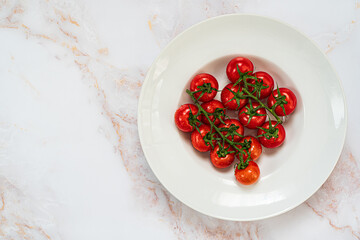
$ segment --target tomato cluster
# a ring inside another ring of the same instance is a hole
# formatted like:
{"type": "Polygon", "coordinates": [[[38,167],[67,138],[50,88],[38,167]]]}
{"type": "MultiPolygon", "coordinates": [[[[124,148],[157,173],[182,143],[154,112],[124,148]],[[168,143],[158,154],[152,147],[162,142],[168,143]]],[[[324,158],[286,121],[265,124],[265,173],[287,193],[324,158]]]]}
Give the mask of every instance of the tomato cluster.
{"type": "Polygon", "coordinates": [[[201,152],[210,152],[210,159],[215,168],[228,168],[237,158],[239,162],[235,164],[235,177],[240,184],[249,185],[255,183],[260,175],[260,169],[255,161],[259,158],[262,152],[262,146],[268,148],[276,148],[283,144],[286,135],[281,117],[286,116],[294,112],[297,102],[295,94],[290,89],[275,87],[273,78],[267,73],[262,71],[254,72],[254,65],[250,60],[244,57],[236,57],[229,62],[226,69],[227,76],[231,83],[227,84],[221,91],[221,101],[214,99],[219,91],[219,84],[215,77],[206,73],[202,73],[195,76],[190,83],[190,90],[186,90],[192,99],[194,104],[183,104],[175,113],[175,124],[181,131],[191,133],[191,141],[194,148],[201,152]],[[258,129],[256,136],[244,136],[244,127],[250,129],[258,129]],[[226,115],[226,111],[237,111],[238,119],[231,119],[226,115]]]}

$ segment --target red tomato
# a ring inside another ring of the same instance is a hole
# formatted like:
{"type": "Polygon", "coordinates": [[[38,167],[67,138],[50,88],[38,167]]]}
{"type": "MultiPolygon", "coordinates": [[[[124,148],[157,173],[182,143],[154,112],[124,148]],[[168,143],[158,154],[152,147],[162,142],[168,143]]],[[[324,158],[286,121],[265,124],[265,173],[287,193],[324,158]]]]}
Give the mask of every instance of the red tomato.
{"type": "MultiPolygon", "coordinates": [[[[218,115],[221,119],[225,119],[224,118],[226,111],[223,104],[220,101],[216,100],[212,100],[208,102],[206,102],[201,105],[204,110],[208,113],[214,113],[218,115]]],[[[214,115],[210,115],[209,118],[216,126],[220,124],[222,122],[217,118],[214,123],[214,120],[215,119],[214,115]]],[[[204,115],[201,116],[201,121],[206,124],[210,124],[208,120],[204,115]]]]}
{"type": "Polygon", "coordinates": [[[237,65],[239,68],[240,72],[244,73],[247,72],[253,72],[254,68],[253,64],[252,63],[249,59],[242,57],[236,57],[229,62],[226,69],[226,73],[229,80],[234,83],[239,80],[240,76],[237,70],[237,65]]]}
{"type": "Polygon", "coordinates": [[[248,158],[248,153],[247,155],[246,149],[249,149],[247,150],[250,154],[250,158],[255,161],[256,160],[258,159],[262,152],[262,148],[261,145],[258,140],[254,137],[250,136],[246,136],[239,142],[248,146],[244,147],[241,147],[241,145],[236,145],[240,148],[245,150],[245,154],[239,153],[237,156],[240,160],[242,155],[242,159],[245,160],[248,158]]]}
{"type": "Polygon", "coordinates": [[[225,168],[230,166],[233,162],[235,158],[235,153],[233,149],[226,143],[225,145],[224,143],[224,147],[220,148],[218,144],[215,147],[210,153],[210,158],[213,165],[218,168],[225,168]],[[228,153],[232,151],[234,152],[230,153],[228,153]]]}
{"type": "MultiPolygon", "coordinates": [[[[178,129],[184,132],[191,132],[196,128],[190,123],[194,123],[195,125],[195,119],[194,114],[195,116],[198,112],[198,108],[196,105],[192,104],[183,104],[175,113],[174,117],[176,126],[178,127],[178,129]],[[192,114],[192,116],[190,116],[190,111],[192,114]]],[[[200,120],[201,118],[199,115],[197,119],[200,120]]]]}
{"type": "MultiPolygon", "coordinates": [[[[211,150],[211,148],[212,148],[210,143],[206,143],[204,139],[209,139],[210,135],[210,133],[209,135],[211,129],[210,126],[204,124],[199,127],[200,132],[196,130],[192,132],[191,137],[191,141],[194,148],[201,152],[206,152],[211,150]]],[[[214,139],[213,144],[215,147],[216,142],[214,139]]]]}
{"type": "Polygon", "coordinates": [[[256,102],[255,102],[250,105],[250,103],[249,103],[239,111],[238,118],[239,116],[240,123],[250,129],[254,129],[264,124],[264,123],[266,119],[266,112],[265,108],[260,107],[259,109],[260,104],[256,102]],[[251,118],[249,122],[249,120],[250,116],[251,118]]]}
{"type": "Polygon", "coordinates": [[[246,99],[242,98],[243,93],[242,92],[242,87],[238,85],[232,86],[235,84],[231,83],[227,85],[226,85],[222,91],[221,94],[221,100],[225,107],[232,110],[236,110],[242,108],[248,101],[248,99],[246,99]]]}
{"type": "MultiPolygon", "coordinates": [[[[268,148],[274,148],[278,147],[284,142],[286,135],[284,127],[280,124],[278,124],[275,128],[276,123],[275,121],[271,121],[271,126],[274,127],[270,130],[269,131],[270,134],[275,134],[279,137],[272,137],[271,135],[267,136],[269,137],[269,139],[265,136],[259,136],[266,133],[263,129],[259,129],[257,135],[258,133],[260,143],[265,147],[268,148]]],[[[269,129],[270,124],[267,122],[263,124],[261,128],[268,129],[269,129]]]]}
{"type": "MultiPolygon", "coordinates": [[[[260,71],[254,74],[254,76],[258,78],[261,84],[261,80],[262,82],[262,86],[268,87],[264,89],[261,89],[260,94],[260,99],[263,99],[269,96],[273,90],[274,88],[274,80],[268,73],[260,71]]],[[[255,84],[256,83],[255,79],[247,79],[247,82],[251,84],[255,84]]],[[[251,93],[254,89],[254,87],[250,86],[249,85],[249,90],[251,93]]],[[[256,92],[256,96],[258,97],[258,95],[256,92]]]]}
{"type": "Polygon", "coordinates": [[[290,90],[286,88],[279,88],[280,94],[282,96],[279,96],[277,89],[274,90],[268,99],[267,103],[270,108],[277,102],[284,102],[283,107],[284,105],[285,113],[281,106],[276,106],[275,109],[275,113],[280,116],[283,116],[291,114],[295,109],[297,104],[297,99],[294,93],[290,90]]]}
{"type": "MultiPolygon", "coordinates": [[[[244,129],[240,122],[238,120],[234,119],[228,119],[223,122],[226,124],[221,124],[217,127],[221,128],[234,129],[233,131],[231,130],[230,129],[230,134],[227,138],[235,142],[238,142],[243,138],[239,136],[234,134],[234,132],[239,133],[237,134],[243,135],[244,133],[244,129]],[[235,131],[235,127],[239,127],[236,129],[235,131]]],[[[222,131],[223,135],[226,136],[227,133],[228,135],[228,131],[222,131]]]]}
{"type": "Polygon", "coordinates": [[[239,182],[244,185],[250,185],[256,182],[258,179],[260,175],[260,170],[258,166],[254,161],[250,161],[248,166],[244,169],[238,169],[238,167],[235,168],[235,176],[238,182],[239,182]]]}
{"type": "Polygon", "coordinates": [[[216,96],[218,88],[218,82],[215,77],[209,74],[205,73],[203,73],[196,75],[192,80],[190,86],[190,91],[194,92],[196,91],[200,91],[194,94],[195,98],[199,100],[199,101],[206,102],[212,100],[216,96]],[[199,95],[203,94],[201,97],[199,95]]]}

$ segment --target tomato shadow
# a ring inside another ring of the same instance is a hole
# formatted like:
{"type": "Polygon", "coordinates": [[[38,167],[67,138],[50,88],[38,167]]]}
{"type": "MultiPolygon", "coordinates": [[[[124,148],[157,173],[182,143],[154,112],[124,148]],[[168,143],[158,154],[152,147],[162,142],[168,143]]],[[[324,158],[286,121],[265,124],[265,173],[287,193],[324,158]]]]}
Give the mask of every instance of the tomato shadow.
{"type": "Polygon", "coordinates": [[[238,120],[238,111],[227,109],[226,110],[226,114],[230,119],[234,119],[238,120]]]}
{"type": "Polygon", "coordinates": [[[293,119],[296,118],[293,116],[296,116],[298,111],[295,110],[293,113],[282,118],[283,122],[283,126],[285,127],[285,125],[292,125],[293,120],[294,121],[293,119]]]}
{"type": "Polygon", "coordinates": [[[263,154],[267,155],[268,156],[272,156],[276,154],[279,150],[278,148],[266,148],[263,146],[262,145],[263,154]]]}
{"type": "Polygon", "coordinates": [[[210,163],[213,169],[217,171],[218,172],[222,173],[226,173],[230,171],[233,171],[234,167],[234,164],[231,164],[229,167],[225,168],[216,168],[211,162],[210,160],[210,163]]]}
{"type": "Polygon", "coordinates": [[[244,191],[253,191],[254,185],[255,187],[257,183],[258,185],[260,178],[256,183],[249,185],[244,185],[237,181],[235,177],[234,176],[234,181],[236,185],[244,191]]]}
{"type": "Polygon", "coordinates": [[[211,164],[212,165],[211,161],[210,160],[210,156],[209,152],[200,152],[194,148],[193,149],[194,153],[195,151],[196,156],[200,158],[204,161],[208,161],[210,165],[211,164]]]}
{"type": "Polygon", "coordinates": [[[246,127],[244,127],[244,136],[257,136],[257,131],[259,130],[255,129],[250,129],[246,127]]]}

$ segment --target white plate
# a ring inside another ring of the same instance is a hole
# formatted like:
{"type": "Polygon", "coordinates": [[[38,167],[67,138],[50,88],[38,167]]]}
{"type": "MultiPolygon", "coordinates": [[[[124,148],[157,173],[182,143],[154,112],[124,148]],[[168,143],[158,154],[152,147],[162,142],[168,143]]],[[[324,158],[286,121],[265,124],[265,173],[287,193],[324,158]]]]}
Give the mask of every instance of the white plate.
{"type": "Polygon", "coordinates": [[[300,32],[285,24],[265,17],[250,15],[225,15],[202,22],[190,28],[178,36],[165,48],[149,70],[142,88],[138,109],[138,125],[141,144],[149,165],[161,183],[178,199],[190,207],[202,213],[218,218],[232,220],[257,220],[277,215],[298,206],[318,190],[331,173],[339,157],[344,143],[347,121],[346,105],[341,85],[335,72],[326,57],[316,45],[300,32]],[[201,154],[191,147],[190,135],[180,132],[174,124],[174,113],[181,104],[192,102],[185,92],[193,75],[203,71],[214,75],[222,87],[228,83],[225,73],[226,64],[233,56],[247,56],[254,64],[256,72],[262,70],[271,74],[279,86],[291,88],[299,98],[297,108],[284,125],[287,135],[285,142],[279,149],[264,152],[258,161],[261,172],[260,180],[256,184],[246,187],[236,183],[232,167],[226,170],[218,170],[213,167],[207,154],[201,154]]]}

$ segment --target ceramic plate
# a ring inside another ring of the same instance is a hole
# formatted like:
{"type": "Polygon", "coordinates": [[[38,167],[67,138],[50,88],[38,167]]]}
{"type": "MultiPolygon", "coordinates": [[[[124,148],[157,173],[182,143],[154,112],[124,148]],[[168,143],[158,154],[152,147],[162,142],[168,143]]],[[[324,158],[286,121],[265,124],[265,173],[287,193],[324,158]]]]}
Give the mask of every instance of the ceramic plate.
{"type": "Polygon", "coordinates": [[[138,109],[138,125],[141,144],[147,160],[154,173],[167,190],[183,203],[200,212],[218,218],[230,220],[254,220],[266,218],[283,213],[297,206],[314,194],[330,175],[340,155],[344,143],[347,121],[346,106],[341,85],[335,72],[326,57],[318,47],[304,35],[290,26],[275,20],[264,17],[251,15],[225,15],[202,22],[190,28],[175,38],[161,53],[149,70],[142,88],[138,109]],[[247,187],[236,183],[233,167],[223,170],[215,169],[210,162],[208,153],[199,153],[193,148],[189,139],[190,135],[179,131],[174,124],[174,113],[180,105],[192,102],[185,92],[194,74],[205,72],[214,75],[218,80],[222,89],[228,82],[225,72],[226,65],[235,56],[246,56],[254,63],[255,71],[267,71],[280,86],[292,89],[297,96],[298,104],[295,111],[284,123],[287,135],[285,142],[280,148],[271,151],[266,148],[258,161],[261,172],[260,180],[255,184],[247,187]]]}

